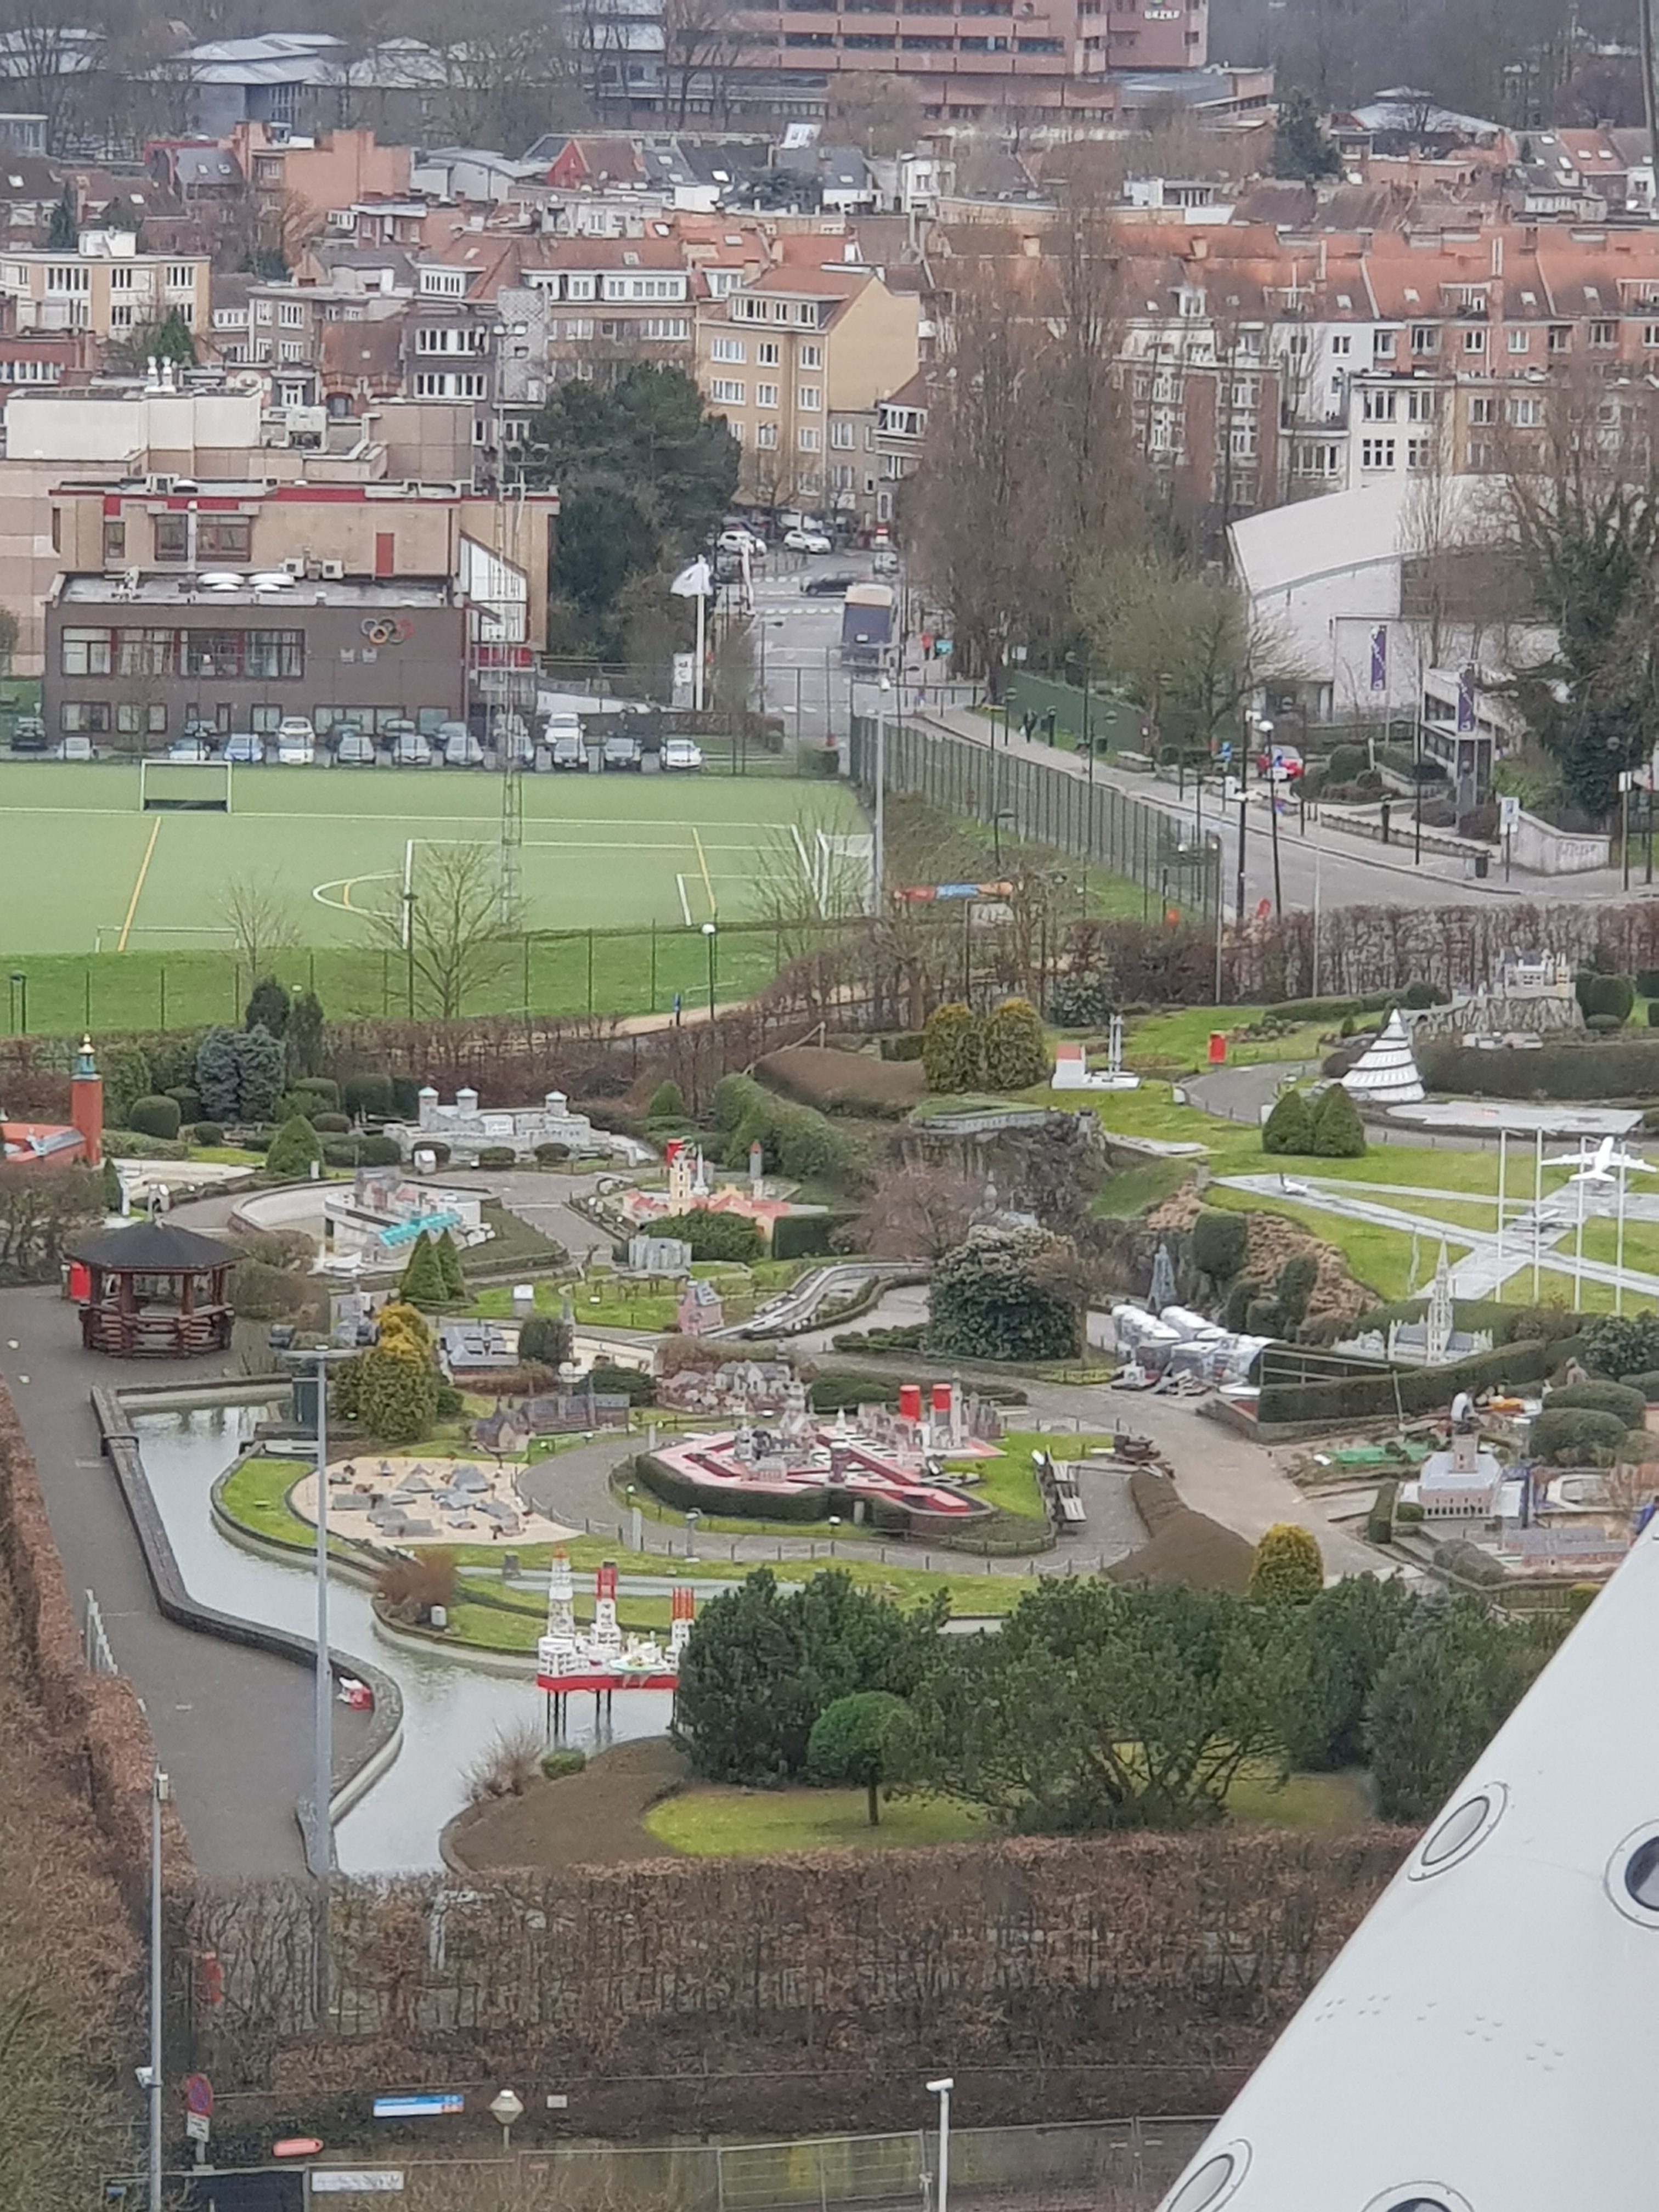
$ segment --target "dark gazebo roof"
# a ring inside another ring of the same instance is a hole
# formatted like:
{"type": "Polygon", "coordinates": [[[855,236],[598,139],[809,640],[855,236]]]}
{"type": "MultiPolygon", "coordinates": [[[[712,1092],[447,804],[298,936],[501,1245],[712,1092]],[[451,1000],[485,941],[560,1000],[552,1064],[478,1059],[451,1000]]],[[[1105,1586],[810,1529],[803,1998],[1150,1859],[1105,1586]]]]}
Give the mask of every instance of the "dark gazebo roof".
{"type": "Polygon", "coordinates": [[[107,1270],[149,1274],[194,1273],[233,1265],[237,1255],[226,1243],[163,1221],[148,1221],[96,1233],[66,1249],[70,1258],[107,1270]]]}

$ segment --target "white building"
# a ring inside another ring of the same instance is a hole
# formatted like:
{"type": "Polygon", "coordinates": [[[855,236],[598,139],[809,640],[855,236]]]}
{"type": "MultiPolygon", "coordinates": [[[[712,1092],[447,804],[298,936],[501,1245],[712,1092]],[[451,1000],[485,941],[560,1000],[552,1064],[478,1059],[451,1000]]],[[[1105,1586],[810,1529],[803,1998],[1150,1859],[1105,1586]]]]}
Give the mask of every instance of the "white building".
{"type": "Polygon", "coordinates": [[[417,1158],[423,1140],[445,1146],[451,1162],[475,1165],[482,1150],[509,1148],[520,1161],[534,1161],[538,1145],[563,1145],[571,1155],[608,1154],[635,1165],[653,1158],[649,1146],[625,1135],[596,1129],[587,1116],[570,1111],[566,1094],[550,1091],[538,1107],[482,1110],[476,1089],[459,1088],[453,1104],[441,1104],[436,1088],[427,1085],[418,1094],[418,1118],[416,1123],[387,1122],[386,1129],[406,1158],[417,1158]]]}
{"type": "Polygon", "coordinates": [[[1397,1104],[1422,1103],[1425,1093],[1409,1039],[1397,1008],[1391,1012],[1385,1025],[1352,1067],[1340,1079],[1344,1088],[1369,1104],[1385,1109],[1397,1104]]]}

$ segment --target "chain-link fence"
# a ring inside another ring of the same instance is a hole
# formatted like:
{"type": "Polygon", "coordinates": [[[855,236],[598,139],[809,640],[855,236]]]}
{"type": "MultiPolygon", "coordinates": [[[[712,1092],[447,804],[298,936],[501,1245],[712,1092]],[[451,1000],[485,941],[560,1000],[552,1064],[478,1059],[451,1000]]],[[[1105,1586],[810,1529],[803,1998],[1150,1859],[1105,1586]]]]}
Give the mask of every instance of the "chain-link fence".
{"type": "MultiPolygon", "coordinates": [[[[885,785],[890,793],[916,796],[940,810],[994,826],[1000,834],[1048,848],[1139,886],[1146,907],[1177,908],[1191,918],[1214,919],[1223,877],[1219,841],[1149,803],[1058,764],[1014,755],[996,744],[891,720],[885,730],[885,785]]],[[[859,716],[853,723],[849,765],[852,781],[864,792],[874,791],[877,726],[872,719],[859,716]]]]}

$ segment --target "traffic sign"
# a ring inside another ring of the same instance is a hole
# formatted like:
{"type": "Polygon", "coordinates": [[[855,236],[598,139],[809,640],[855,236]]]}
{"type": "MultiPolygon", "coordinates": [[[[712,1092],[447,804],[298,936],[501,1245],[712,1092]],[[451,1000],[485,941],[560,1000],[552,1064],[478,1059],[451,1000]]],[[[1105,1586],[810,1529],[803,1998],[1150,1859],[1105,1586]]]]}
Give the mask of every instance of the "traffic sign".
{"type": "Polygon", "coordinates": [[[200,2073],[193,2073],[186,2077],[184,2086],[187,2112],[191,2115],[210,2117],[214,2108],[214,2092],[209,2077],[200,2073]]]}
{"type": "Polygon", "coordinates": [[[1500,795],[1499,806],[1499,830],[1505,836],[1511,834],[1517,826],[1521,810],[1520,797],[1511,794],[1500,795]]]}
{"type": "Polygon", "coordinates": [[[402,2193],[404,2186],[404,2172],[398,2169],[311,2169],[308,2178],[312,2197],[323,2194],[386,2194],[402,2193]]]}
{"type": "Polygon", "coordinates": [[[458,2093],[432,2093],[376,2097],[372,2103],[373,2116],[377,2118],[400,2119],[462,2114],[465,2108],[464,2096],[458,2093]]]}
{"type": "Polygon", "coordinates": [[[192,2111],[186,2114],[185,2130],[188,2140],[200,2143],[207,2143],[210,2135],[210,2119],[207,2114],[192,2111]]]}

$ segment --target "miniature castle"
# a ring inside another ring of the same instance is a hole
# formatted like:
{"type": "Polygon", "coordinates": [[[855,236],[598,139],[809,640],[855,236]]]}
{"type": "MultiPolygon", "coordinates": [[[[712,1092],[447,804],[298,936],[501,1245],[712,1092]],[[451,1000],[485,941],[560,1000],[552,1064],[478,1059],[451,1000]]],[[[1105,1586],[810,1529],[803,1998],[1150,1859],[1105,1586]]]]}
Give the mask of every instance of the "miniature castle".
{"type": "Polygon", "coordinates": [[[474,1164],[483,1149],[510,1148],[520,1161],[533,1160],[538,1145],[563,1145],[572,1155],[606,1153],[631,1164],[641,1164],[653,1157],[647,1146],[623,1134],[597,1129],[587,1116],[571,1111],[566,1093],[549,1091],[539,1107],[481,1110],[477,1091],[470,1086],[459,1088],[453,1104],[443,1104],[435,1088],[428,1084],[419,1091],[416,1122],[388,1121],[385,1133],[397,1143],[404,1158],[416,1158],[422,1141],[441,1143],[457,1164],[474,1164]]]}

